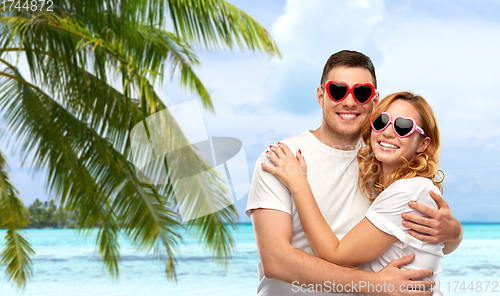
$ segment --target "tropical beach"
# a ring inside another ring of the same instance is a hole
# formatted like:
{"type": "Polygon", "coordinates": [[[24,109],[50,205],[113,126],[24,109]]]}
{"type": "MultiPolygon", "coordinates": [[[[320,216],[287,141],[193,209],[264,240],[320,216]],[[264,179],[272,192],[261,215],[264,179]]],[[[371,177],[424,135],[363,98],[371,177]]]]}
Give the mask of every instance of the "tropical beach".
{"type": "Polygon", "coordinates": [[[322,113],[315,96],[324,61],[333,53],[348,48],[369,54],[376,66],[381,98],[394,91],[411,90],[425,97],[436,113],[443,143],[439,165],[445,176],[443,197],[465,230],[463,240],[458,249],[443,258],[439,284],[445,295],[500,295],[500,196],[500,146],[498,78],[500,43],[493,37],[500,35],[500,4],[489,1],[420,1],[266,0],[62,1],[34,1],[26,8],[23,1],[0,2],[0,267],[0,296],[43,295],[255,295],[259,284],[257,266],[260,261],[251,220],[245,213],[249,184],[259,156],[273,143],[317,127],[322,113]]]}
{"type": "MultiPolygon", "coordinates": [[[[20,292],[3,278],[0,282],[1,291],[3,296],[68,295],[82,296],[91,294],[124,296],[142,294],[153,295],[254,295],[258,285],[256,270],[259,259],[256,249],[251,223],[239,224],[234,232],[236,248],[226,269],[212,262],[211,256],[198,245],[197,240],[186,234],[179,248],[177,284],[169,281],[165,278],[163,267],[155,261],[152,255],[137,251],[122,239],[122,256],[119,280],[113,280],[104,273],[93,244],[93,237],[85,239],[69,229],[63,230],[26,230],[37,253],[33,258],[34,264],[33,279],[24,291],[20,292]]],[[[464,224],[465,235],[462,244],[458,250],[444,259],[441,280],[442,288],[446,295],[498,295],[500,289],[498,285],[500,278],[500,258],[497,253],[500,248],[500,224],[464,224]]],[[[3,230],[0,235],[5,235],[3,230]]]]}

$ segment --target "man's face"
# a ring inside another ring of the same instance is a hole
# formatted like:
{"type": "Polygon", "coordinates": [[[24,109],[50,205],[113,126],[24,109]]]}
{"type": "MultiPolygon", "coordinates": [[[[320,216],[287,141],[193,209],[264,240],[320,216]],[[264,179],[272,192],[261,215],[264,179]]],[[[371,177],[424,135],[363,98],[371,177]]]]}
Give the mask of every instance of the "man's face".
{"type": "MultiPolygon", "coordinates": [[[[359,104],[353,97],[351,92],[346,98],[339,102],[335,102],[329,97],[324,88],[318,86],[317,93],[317,98],[319,103],[323,110],[323,122],[332,132],[341,136],[351,137],[356,136],[360,136],[362,124],[370,115],[373,111],[379,100],[379,93],[377,92],[369,102],[365,104],[359,104]]],[[[356,84],[374,83],[371,73],[367,69],[359,67],[350,67],[340,66],[332,68],[327,77],[327,81],[346,82],[351,88],[356,84]]]]}

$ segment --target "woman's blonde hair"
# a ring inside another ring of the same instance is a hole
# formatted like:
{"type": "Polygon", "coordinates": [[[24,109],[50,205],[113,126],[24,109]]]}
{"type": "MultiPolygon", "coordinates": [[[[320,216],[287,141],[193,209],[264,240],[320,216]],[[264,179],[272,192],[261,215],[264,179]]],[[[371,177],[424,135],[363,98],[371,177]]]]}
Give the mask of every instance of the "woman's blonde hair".
{"type": "Polygon", "coordinates": [[[374,201],[376,197],[380,193],[391,184],[397,180],[411,178],[417,176],[429,178],[439,189],[442,194],[443,190],[442,183],[444,179],[444,173],[439,168],[439,156],[441,148],[440,134],[436,118],[432,109],[428,103],[422,97],[409,92],[399,92],[386,96],[376,108],[375,112],[379,113],[387,110],[392,102],[396,100],[403,100],[413,105],[418,111],[422,119],[422,123],[421,127],[430,139],[430,144],[424,152],[419,153],[410,161],[401,156],[404,165],[390,173],[390,180],[386,186],[383,185],[383,174],[381,168],[381,163],[376,159],[371,146],[371,134],[372,130],[369,118],[364,123],[362,127],[362,138],[366,146],[358,151],[357,158],[359,165],[359,180],[358,185],[360,190],[370,201],[374,201]],[[372,197],[372,185],[377,194],[372,197]]]}

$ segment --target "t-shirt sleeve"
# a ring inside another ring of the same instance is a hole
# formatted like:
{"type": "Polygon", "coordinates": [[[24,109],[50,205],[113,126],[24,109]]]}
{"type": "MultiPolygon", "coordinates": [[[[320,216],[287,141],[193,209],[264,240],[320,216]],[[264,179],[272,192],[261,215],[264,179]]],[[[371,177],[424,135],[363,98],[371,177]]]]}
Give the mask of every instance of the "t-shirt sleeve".
{"type": "Polygon", "coordinates": [[[273,175],[263,170],[261,166],[263,162],[270,165],[274,165],[263,153],[258,158],[254,169],[249,192],[247,206],[245,214],[250,217],[251,210],[261,208],[279,210],[291,214],[292,210],[292,198],[288,189],[273,175]]]}
{"type": "Polygon", "coordinates": [[[388,188],[381,193],[372,204],[365,215],[366,218],[375,226],[380,230],[397,238],[399,240],[395,243],[401,248],[406,247],[408,244],[407,228],[402,225],[402,221],[401,214],[404,212],[413,212],[413,209],[408,206],[408,202],[413,199],[408,193],[388,188]]]}
{"type": "Polygon", "coordinates": [[[411,245],[411,246],[421,248],[424,243],[414,238],[408,234],[408,228],[403,226],[401,214],[404,212],[428,218],[427,216],[416,210],[409,207],[408,203],[413,200],[434,209],[438,209],[436,204],[429,194],[429,189],[439,193],[437,188],[428,180],[424,178],[416,177],[417,178],[406,179],[398,181],[381,193],[372,204],[365,215],[366,218],[380,230],[394,236],[399,240],[395,244],[402,248],[411,245]]]}

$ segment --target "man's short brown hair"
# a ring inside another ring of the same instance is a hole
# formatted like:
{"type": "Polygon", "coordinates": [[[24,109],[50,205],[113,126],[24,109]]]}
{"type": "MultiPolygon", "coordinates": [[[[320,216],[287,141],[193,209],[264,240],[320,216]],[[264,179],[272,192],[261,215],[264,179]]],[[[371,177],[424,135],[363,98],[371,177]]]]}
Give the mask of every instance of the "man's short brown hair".
{"type": "Polygon", "coordinates": [[[347,50],[342,50],[330,56],[324,67],[323,72],[320,83],[320,85],[326,83],[327,76],[330,71],[335,67],[341,66],[352,67],[359,67],[367,69],[371,74],[373,78],[373,84],[376,89],[377,87],[377,83],[374,65],[369,57],[359,52],[347,50]]]}

